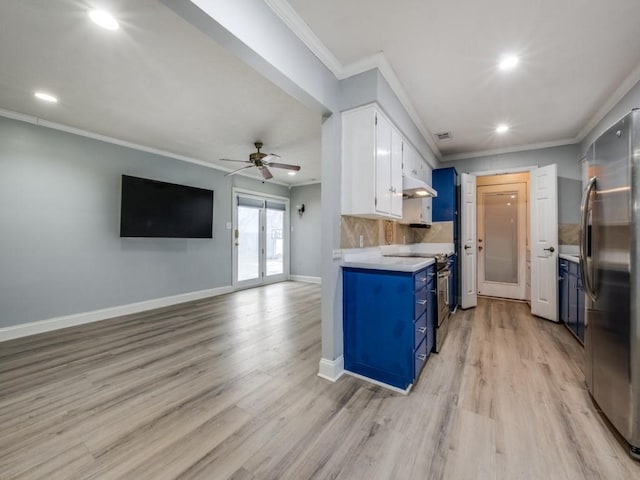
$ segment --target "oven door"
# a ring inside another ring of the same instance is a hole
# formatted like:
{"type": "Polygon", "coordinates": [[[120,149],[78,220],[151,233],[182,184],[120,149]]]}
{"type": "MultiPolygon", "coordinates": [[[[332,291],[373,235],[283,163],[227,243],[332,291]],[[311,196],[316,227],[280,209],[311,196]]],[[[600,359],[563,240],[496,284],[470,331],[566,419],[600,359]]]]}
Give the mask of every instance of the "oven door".
{"type": "Polygon", "coordinates": [[[437,300],[438,314],[437,325],[439,328],[449,315],[449,280],[451,273],[449,269],[444,269],[438,272],[437,287],[437,300]]]}

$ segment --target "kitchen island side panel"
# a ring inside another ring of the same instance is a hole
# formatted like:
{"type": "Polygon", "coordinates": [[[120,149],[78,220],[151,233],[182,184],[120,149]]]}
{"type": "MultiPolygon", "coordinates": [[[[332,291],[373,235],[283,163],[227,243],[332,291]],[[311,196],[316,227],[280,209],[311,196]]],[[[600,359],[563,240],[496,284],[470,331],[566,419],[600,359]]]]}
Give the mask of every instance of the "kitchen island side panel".
{"type": "Polygon", "coordinates": [[[414,382],[413,350],[406,345],[413,345],[414,283],[413,274],[399,272],[345,268],[343,272],[344,306],[344,333],[345,369],[352,372],[404,389],[414,382]]]}

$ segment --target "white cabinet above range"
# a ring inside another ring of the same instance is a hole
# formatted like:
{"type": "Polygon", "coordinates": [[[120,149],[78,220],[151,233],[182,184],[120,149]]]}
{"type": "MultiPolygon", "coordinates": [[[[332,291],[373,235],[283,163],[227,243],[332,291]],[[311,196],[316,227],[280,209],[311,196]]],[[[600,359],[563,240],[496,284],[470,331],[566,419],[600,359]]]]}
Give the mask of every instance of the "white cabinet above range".
{"type": "Polygon", "coordinates": [[[431,223],[430,213],[431,201],[424,196],[434,196],[438,194],[430,187],[432,169],[424,160],[416,148],[406,140],[377,104],[370,104],[365,106],[342,112],[342,183],[341,187],[342,199],[341,214],[371,218],[388,218],[399,220],[403,218],[403,197],[418,197],[423,198],[421,209],[423,214],[420,221],[411,219],[408,223],[431,223]]]}
{"type": "Polygon", "coordinates": [[[347,111],[342,114],[342,214],[374,218],[402,218],[402,173],[403,139],[400,133],[385,115],[374,104],[347,111]]]}

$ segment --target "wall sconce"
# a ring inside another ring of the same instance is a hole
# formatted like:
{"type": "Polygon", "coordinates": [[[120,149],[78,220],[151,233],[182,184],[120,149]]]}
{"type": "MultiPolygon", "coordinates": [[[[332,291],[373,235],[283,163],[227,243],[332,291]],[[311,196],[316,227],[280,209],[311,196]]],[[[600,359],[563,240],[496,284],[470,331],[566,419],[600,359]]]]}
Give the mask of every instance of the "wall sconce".
{"type": "Polygon", "coordinates": [[[303,204],[299,204],[301,205],[296,205],[297,212],[299,216],[303,216],[302,215],[305,211],[305,205],[303,204]]]}

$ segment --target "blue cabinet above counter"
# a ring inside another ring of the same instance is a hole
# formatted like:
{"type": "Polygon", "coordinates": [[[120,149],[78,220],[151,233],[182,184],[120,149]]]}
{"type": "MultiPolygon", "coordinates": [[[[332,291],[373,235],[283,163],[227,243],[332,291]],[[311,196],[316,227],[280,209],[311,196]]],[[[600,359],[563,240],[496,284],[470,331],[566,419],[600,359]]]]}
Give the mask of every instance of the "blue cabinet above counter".
{"type": "Polygon", "coordinates": [[[433,348],[435,336],[435,267],[431,261],[418,271],[384,270],[343,266],[343,302],[344,352],[345,370],[406,392],[417,379],[433,348]]]}

